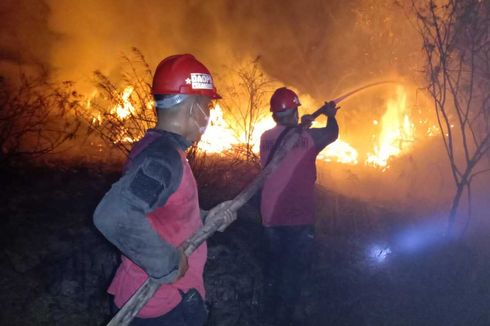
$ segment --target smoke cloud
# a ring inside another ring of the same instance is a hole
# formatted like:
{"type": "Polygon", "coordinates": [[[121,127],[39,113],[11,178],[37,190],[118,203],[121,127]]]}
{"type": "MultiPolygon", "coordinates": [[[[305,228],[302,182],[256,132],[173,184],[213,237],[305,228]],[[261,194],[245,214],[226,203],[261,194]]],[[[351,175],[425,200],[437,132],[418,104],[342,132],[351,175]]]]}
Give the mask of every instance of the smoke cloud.
{"type": "Polygon", "coordinates": [[[121,70],[121,55],[134,46],[141,50],[153,67],[169,54],[189,52],[194,54],[208,65],[213,72],[219,73],[225,67],[232,67],[249,58],[260,56],[264,71],[278,81],[316,97],[325,98],[335,96],[339,91],[357,86],[360,81],[384,78],[388,75],[413,75],[416,61],[412,58],[417,52],[413,31],[404,17],[402,10],[390,1],[357,0],[335,1],[312,0],[308,1],[238,1],[225,0],[203,1],[174,1],[90,0],[79,2],[60,0],[31,1],[27,0],[14,1],[8,0],[1,3],[2,33],[0,40],[0,58],[2,66],[25,65],[32,67],[47,67],[55,78],[74,80],[81,84],[89,85],[93,71],[97,69],[116,78],[121,70]]]}

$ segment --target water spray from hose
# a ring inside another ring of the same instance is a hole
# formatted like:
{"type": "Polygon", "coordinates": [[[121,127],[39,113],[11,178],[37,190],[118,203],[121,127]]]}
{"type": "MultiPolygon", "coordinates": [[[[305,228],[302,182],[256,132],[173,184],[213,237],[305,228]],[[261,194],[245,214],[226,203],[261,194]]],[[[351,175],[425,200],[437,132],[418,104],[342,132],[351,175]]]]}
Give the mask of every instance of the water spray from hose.
{"type": "Polygon", "coordinates": [[[396,81],[381,81],[379,82],[371,83],[358,88],[351,91],[333,100],[336,104],[340,103],[340,102],[349,97],[365,89],[380,85],[387,84],[399,84],[402,82],[396,81]]]}
{"type": "MultiPolygon", "coordinates": [[[[333,100],[332,100],[336,105],[340,103],[340,102],[357,93],[369,88],[381,85],[388,84],[398,84],[402,83],[399,81],[389,80],[387,81],[382,81],[368,84],[350,91],[345,94],[333,100]]],[[[318,109],[318,110],[311,114],[314,120],[315,119],[321,114],[322,110],[322,108],[318,109]]]]}

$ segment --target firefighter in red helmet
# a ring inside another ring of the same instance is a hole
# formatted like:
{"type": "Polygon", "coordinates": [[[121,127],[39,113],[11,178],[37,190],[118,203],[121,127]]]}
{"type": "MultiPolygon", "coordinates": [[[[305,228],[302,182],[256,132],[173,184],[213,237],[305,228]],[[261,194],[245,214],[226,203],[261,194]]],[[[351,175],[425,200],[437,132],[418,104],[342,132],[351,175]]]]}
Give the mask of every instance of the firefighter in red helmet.
{"type": "MultiPolygon", "coordinates": [[[[188,257],[177,247],[202,226],[196,183],[184,152],[193,142],[198,141],[205,130],[209,119],[211,101],[219,98],[209,70],[191,54],[183,54],[165,58],[157,67],[153,78],[152,91],[156,103],[157,123],[155,128],[148,130],[143,138],[132,148],[122,176],[105,195],[95,210],[94,221],[96,226],[122,253],[122,261],[107,292],[114,296],[113,308],[117,310],[122,307],[148,277],[161,281],[162,285],[133,321],[131,325],[203,325],[208,317],[204,304],[205,291],[203,281],[203,270],[207,255],[207,246],[203,244],[188,257]]],[[[235,217],[227,210],[228,220],[232,221],[235,217]]]]}
{"type": "MultiPolygon", "coordinates": [[[[314,186],[316,178],[316,169],[315,160],[320,151],[338,138],[339,129],[335,116],[338,109],[334,102],[328,102],[320,109],[327,118],[327,125],[322,128],[311,128],[302,131],[296,146],[289,152],[265,181],[261,196],[261,216],[267,248],[266,273],[266,299],[263,307],[267,317],[277,325],[297,325],[293,321],[295,306],[301,292],[301,282],[309,266],[314,238],[315,209],[314,200],[314,186]]],[[[260,156],[262,168],[266,165],[272,157],[281,139],[288,130],[298,125],[298,108],[301,104],[296,93],[285,86],[276,90],[270,99],[270,110],[276,123],[275,127],[263,133],[260,144],[260,156]]],[[[311,125],[312,119],[308,114],[302,117],[302,123],[311,125]]]]}

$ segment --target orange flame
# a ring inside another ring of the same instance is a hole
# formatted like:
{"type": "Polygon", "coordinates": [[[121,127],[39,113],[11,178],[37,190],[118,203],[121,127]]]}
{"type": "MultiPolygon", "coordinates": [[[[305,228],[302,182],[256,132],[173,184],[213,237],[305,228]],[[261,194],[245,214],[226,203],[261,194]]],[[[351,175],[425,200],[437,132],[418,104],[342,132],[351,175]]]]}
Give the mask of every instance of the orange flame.
{"type": "MultiPolygon", "coordinates": [[[[117,105],[111,109],[110,113],[116,115],[120,121],[124,121],[130,117],[135,115],[136,110],[130,100],[130,98],[134,90],[134,86],[127,86],[123,91],[121,95],[122,104],[117,105]]],[[[121,130],[119,131],[114,143],[133,143],[137,140],[127,134],[127,130],[125,126],[122,126],[121,130]]]]}
{"type": "Polygon", "coordinates": [[[135,115],[135,110],[132,104],[129,99],[134,90],[135,89],[131,86],[127,86],[124,90],[121,96],[122,101],[123,103],[116,106],[111,110],[111,114],[115,114],[122,120],[126,119],[127,118],[131,115],[135,115]]]}
{"type": "MultiPolygon", "coordinates": [[[[384,170],[388,169],[390,158],[398,156],[410,150],[415,140],[415,126],[410,119],[407,108],[407,94],[403,87],[399,86],[396,91],[396,96],[387,102],[385,112],[381,118],[372,122],[379,129],[379,133],[375,136],[375,144],[372,151],[368,153],[364,163],[384,170]]],[[[245,131],[238,132],[225,120],[223,111],[218,103],[210,114],[210,123],[197,147],[200,151],[210,153],[224,153],[231,150],[236,146],[248,143],[245,131]]],[[[319,153],[318,159],[327,162],[334,162],[354,165],[359,164],[360,158],[358,150],[342,139],[338,139],[319,153]]],[[[128,86],[121,92],[121,103],[113,107],[110,111],[122,123],[137,113],[131,101],[131,96],[134,90],[133,86],[128,86]]],[[[265,131],[274,127],[275,123],[272,117],[268,116],[258,120],[254,125],[249,142],[254,153],[259,153],[260,137],[265,131]]],[[[438,132],[437,126],[430,126],[429,120],[419,119],[417,126],[422,127],[427,138],[434,135],[438,132]]],[[[138,140],[129,136],[123,125],[115,143],[132,143],[138,140]]],[[[99,126],[102,122],[103,117],[99,113],[92,116],[92,124],[99,126]]],[[[151,100],[146,103],[146,109],[152,109],[155,104],[151,100]]],[[[87,102],[87,108],[91,107],[91,98],[87,102]]],[[[319,122],[314,122],[314,127],[319,127],[319,122]]]]}
{"type": "MultiPolygon", "coordinates": [[[[386,110],[380,122],[381,130],[377,138],[373,153],[369,153],[365,164],[374,166],[388,168],[388,163],[390,158],[401,154],[411,148],[414,141],[414,126],[408,115],[406,106],[407,96],[402,86],[397,87],[397,95],[396,99],[388,101],[386,110]]],[[[379,124],[377,120],[374,124],[379,124]]]]}
{"type": "MultiPolygon", "coordinates": [[[[256,122],[253,129],[250,142],[252,146],[252,151],[255,153],[259,153],[260,149],[260,139],[262,134],[266,131],[274,127],[275,123],[271,116],[263,118],[256,122]]],[[[246,143],[246,136],[244,131],[240,136],[239,139],[241,143],[246,143]]]]}
{"type": "MultiPolygon", "coordinates": [[[[232,149],[236,145],[246,143],[246,136],[244,131],[237,137],[224,118],[222,108],[218,105],[211,111],[210,120],[210,124],[207,129],[198,145],[199,150],[209,153],[218,153],[225,152],[232,149]]],[[[347,164],[358,164],[358,152],[346,142],[341,140],[338,140],[326,148],[318,155],[318,159],[330,162],[337,162],[347,164]]],[[[269,116],[259,120],[254,126],[250,142],[252,146],[252,152],[259,153],[260,148],[260,137],[265,131],[274,127],[276,122],[269,116]]]]}
{"type": "Polygon", "coordinates": [[[239,142],[235,136],[233,131],[223,117],[223,112],[218,103],[215,108],[211,110],[210,117],[210,121],[208,126],[198,145],[198,149],[204,152],[211,153],[219,153],[231,150],[233,146],[238,144],[239,142]]]}
{"type": "Polygon", "coordinates": [[[331,144],[321,151],[317,157],[322,160],[328,162],[336,162],[346,164],[358,164],[358,151],[346,142],[338,138],[334,143],[331,144]]]}

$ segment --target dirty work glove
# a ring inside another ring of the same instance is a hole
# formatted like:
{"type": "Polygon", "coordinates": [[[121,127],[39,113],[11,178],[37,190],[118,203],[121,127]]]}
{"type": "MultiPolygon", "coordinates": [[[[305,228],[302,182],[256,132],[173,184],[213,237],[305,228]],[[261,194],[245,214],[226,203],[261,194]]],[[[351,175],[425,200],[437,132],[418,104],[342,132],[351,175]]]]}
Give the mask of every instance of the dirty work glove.
{"type": "Polygon", "coordinates": [[[308,114],[301,116],[301,124],[308,128],[310,128],[314,119],[312,115],[308,114]]]}
{"type": "Polygon", "coordinates": [[[229,207],[232,201],[231,201],[226,201],[219,204],[214,207],[208,212],[205,223],[213,223],[217,219],[222,219],[223,223],[221,225],[218,229],[219,232],[223,232],[232,222],[236,220],[237,216],[236,212],[229,209],[224,208],[229,207]]]}
{"type": "Polygon", "coordinates": [[[320,108],[322,113],[328,117],[335,117],[336,114],[340,107],[337,107],[335,102],[333,101],[329,101],[331,102],[327,102],[320,108]]]}

